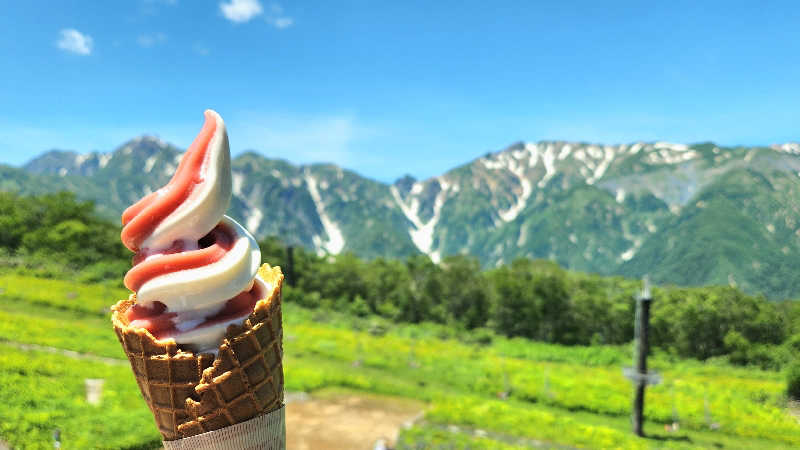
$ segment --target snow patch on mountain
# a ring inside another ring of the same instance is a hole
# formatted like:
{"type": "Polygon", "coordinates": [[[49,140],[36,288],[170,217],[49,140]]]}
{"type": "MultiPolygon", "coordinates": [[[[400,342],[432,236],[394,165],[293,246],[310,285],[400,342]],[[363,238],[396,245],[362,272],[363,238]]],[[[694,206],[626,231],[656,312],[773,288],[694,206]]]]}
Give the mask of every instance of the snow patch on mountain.
{"type": "Polygon", "coordinates": [[[245,176],[242,172],[232,171],[232,194],[241,200],[245,207],[242,212],[244,219],[246,229],[256,236],[264,217],[262,210],[258,207],[258,203],[263,196],[263,185],[258,183],[254,185],[250,191],[248,196],[244,196],[243,187],[245,176]]]}
{"type": "Polygon", "coordinates": [[[555,161],[556,156],[555,151],[555,146],[552,144],[548,144],[542,156],[542,161],[546,172],[544,177],[538,182],[538,186],[542,187],[546,186],[547,182],[556,174],[555,161]]]}
{"type": "Polygon", "coordinates": [[[593,161],[589,158],[587,156],[585,149],[579,148],[574,154],[574,159],[580,161],[586,165],[589,169],[593,169],[595,165],[593,161]]]}
{"type": "Polygon", "coordinates": [[[144,171],[148,173],[151,171],[157,159],[157,155],[153,155],[148,158],[145,162],[144,171]]]}
{"type": "Polygon", "coordinates": [[[98,164],[100,168],[102,168],[106,167],[108,163],[109,163],[113,156],[113,154],[111,153],[106,153],[104,154],[100,154],[99,157],[99,162],[98,164]]]}
{"type": "Polygon", "coordinates": [[[498,214],[503,221],[508,222],[513,221],[525,207],[532,192],[532,185],[529,179],[525,175],[524,168],[518,164],[516,160],[513,160],[513,164],[508,165],[508,170],[518,178],[522,189],[521,195],[517,198],[517,202],[511,206],[507,211],[498,211],[498,214]]]}
{"type": "Polygon", "coordinates": [[[481,161],[485,168],[489,170],[497,170],[502,169],[506,167],[504,163],[500,160],[494,161],[490,159],[486,158],[482,158],[481,161]]]}
{"type": "Polygon", "coordinates": [[[635,247],[631,247],[631,248],[621,254],[620,257],[623,261],[628,261],[633,258],[636,252],[636,248],[635,247]]]}
{"type": "Polygon", "coordinates": [[[262,222],[263,216],[262,211],[258,208],[251,208],[253,207],[247,209],[246,228],[249,231],[254,234],[257,233],[258,228],[262,222]]]}
{"type": "Polygon", "coordinates": [[[83,164],[85,162],[92,156],[94,156],[90,153],[86,153],[88,154],[79,154],[75,156],[74,161],[74,165],[78,168],[80,168],[83,164]]]}
{"type": "Polygon", "coordinates": [[[646,145],[645,148],[649,153],[645,159],[649,164],[677,164],[697,158],[701,155],[696,151],[683,144],[676,144],[665,142],[657,142],[654,144],[646,145]]]}
{"type": "MultiPolygon", "coordinates": [[[[441,216],[441,210],[446,198],[448,188],[451,187],[442,178],[438,179],[441,189],[434,200],[433,215],[427,222],[423,222],[420,218],[420,203],[417,197],[411,196],[410,204],[403,200],[396,186],[392,185],[390,190],[397,204],[407,219],[412,223],[413,227],[409,228],[409,235],[417,248],[422,252],[429,255],[433,261],[438,263],[441,258],[439,251],[433,251],[433,245],[435,228],[441,216]]],[[[411,189],[411,193],[421,193],[423,188],[421,183],[415,183],[411,189]]]]}
{"type": "Polygon", "coordinates": [[[800,143],[785,143],[780,145],[773,145],[770,147],[774,150],[792,154],[800,154],[800,143]]]}
{"type": "Polygon", "coordinates": [[[589,184],[593,184],[604,175],[611,162],[614,160],[615,154],[613,147],[605,146],[601,149],[597,147],[591,146],[589,149],[590,155],[596,159],[602,158],[601,162],[595,166],[592,176],[585,181],[589,184]]]}
{"type": "Polygon", "coordinates": [[[568,157],[570,154],[572,150],[572,146],[569,144],[564,144],[561,149],[558,155],[558,160],[561,161],[568,157]]]}
{"type": "Polygon", "coordinates": [[[528,152],[529,155],[528,166],[532,168],[537,164],[539,156],[539,150],[537,145],[533,143],[526,143],[525,148],[528,152]]]}
{"type": "Polygon", "coordinates": [[[520,232],[517,241],[517,246],[524,246],[527,241],[528,228],[524,226],[520,228],[520,232]]]}
{"type": "Polygon", "coordinates": [[[528,153],[527,144],[526,145],[524,149],[513,150],[511,154],[513,158],[518,160],[523,159],[526,153],[528,153]]]}
{"type": "Polygon", "coordinates": [[[234,171],[232,173],[232,188],[234,195],[241,196],[242,194],[242,188],[244,180],[244,174],[234,171]]]}
{"type": "Polygon", "coordinates": [[[328,215],[326,211],[317,187],[317,182],[308,169],[305,170],[304,178],[309,192],[315,205],[319,218],[328,237],[328,241],[323,241],[320,236],[315,236],[313,240],[318,249],[318,253],[323,253],[327,252],[335,255],[340,253],[345,245],[345,239],[339,227],[328,215]]]}
{"type": "Polygon", "coordinates": [[[672,150],[678,152],[684,152],[689,150],[688,146],[684,144],[678,144],[660,141],[654,144],[654,148],[662,148],[672,150]]]}
{"type": "Polygon", "coordinates": [[[602,158],[604,153],[603,152],[600,148],[594,145],[589,145],[591,146],[587,147],[586,151],[590,157],[596,160],[602,158]]]}

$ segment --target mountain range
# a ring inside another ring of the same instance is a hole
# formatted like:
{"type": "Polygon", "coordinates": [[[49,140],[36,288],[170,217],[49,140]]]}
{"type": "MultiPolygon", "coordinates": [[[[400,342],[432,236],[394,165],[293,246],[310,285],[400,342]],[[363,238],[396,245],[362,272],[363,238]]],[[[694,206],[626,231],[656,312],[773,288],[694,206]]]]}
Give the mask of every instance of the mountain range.
{"type": "MultiPolygon", "coordinates": [[[[800,280],[794,268],[800,267],[800,143],[758,147],[726,147],[708,143],[689,145],[660,142],[607,145],[561,141],[519,142],[423,181],[406,176],[388,185],[332,164],[295,165],[280,159],[269,159],[255,152],[246,152],[233,159],[233,199],[228,213],[259,237],[275,235],[290,244],[303,246],[324,255],[350,251],[365,258],[400,258],[423,252],[436,261],[460,252],[477,256],[486,268],[507,263],[518,257],[549,258],[572,270],[637,277],[647,274],[656,282],[686,285],[729,284],[776,299],[800,296],[800,280]]],[[[79,198],[94,201],[100,214],[118,222],[122,209],[168,182],[180,159],[183,150],[153,137],[142,135],[111,152],[86,154],[57,150],[46,152],[19,168],[0,165],[0,189],[35,194],[65,189],[75,192],[79,198]]]]}

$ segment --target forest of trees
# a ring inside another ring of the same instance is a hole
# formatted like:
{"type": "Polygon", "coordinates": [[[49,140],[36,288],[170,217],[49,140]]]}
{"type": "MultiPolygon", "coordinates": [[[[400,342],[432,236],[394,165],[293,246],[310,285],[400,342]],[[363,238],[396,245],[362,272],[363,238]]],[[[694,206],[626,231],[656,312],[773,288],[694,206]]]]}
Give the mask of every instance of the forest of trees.
{"type": "Polygon", "coordinates": [[[21,197],[14,193],[0,192],[0,268],[16,268],[32,274],[43,276],[76,276],[82,281],[99,281],[107,279],[119,279],[130,267],[130,253],[122,244],[119,237],[120,227],[97,217],[94,213],[94,205],[90,202],[78,202],[73,193],[65,192],[39,196],[21,197]]]}
{"type": "MultiPolygon", "coordinates": [[[[633,340],[635,306],[634,297],[641,288],[641,281],[566,271],[551,261],[520,259],[495,269],[481,271],[477,260],[468,256],[452,256],[435,265],[426,255],[413,256],[404,261],[376,259],[367,262],[347,253],[333,258],[322,258],[301,249],[294,249],[294,287],[287,288],[286,298],[309,307],[333,308],[359,315],[375,314],[404,322],[432,321],[479,332],[489,329],[497,334],[569,345],[624,344],[633,340]]],[[[651,324],[651,344],[677,356],[704,359],[725,356],[734,364],[751,364],[770,369],[779,369],[800,354],[800,301],[771,302],[760,296],[749,296],[730,286],[690,287],[663,286],[654,288],[651,324]]],[[[262,257],[268,262],[287,268],[286,249],[277,238],[262,241],[262,257]]]]}
{"type": "MultiPolygon", "coordinates": [[[[293,280],[284,293],[284,299],[307,307],[336,309],[360,316],[377,315],[400,322],[438,322],[489,339],[495,334],[569,345],[624,344],[632,341],[635,303],[633,297],[641,287],[641,281],[566,271],[551,261],[519,259],[498,268],[482,270],[477,259],[465,255],[449,256],[437,265],[422,253],[403,260],[363,260],[351,254],[322,257],[301,248],[293,249],[293,280]]],[[[661,286],[654,289],[651,326],[651,344],[677,356],[701,359],[724,357],[733,363],[779,369],[791,364],[800,352],[800,301],[770,302],[762,296],[751,296],[729,286],[689,287],[661,286]]],[[[119,241],[120,226],[96,218],[91,203],[77,201],[72,194],[64,193],[25,198],[9,193],[0,193],[0,270],[17,270],[42,276],[73,277],[80,280],[119,283],[130,266],[130,254],[119,241]]],[[[287,269],[287,248],[277,237],[260,241],[263,261],[287,269]]]]}

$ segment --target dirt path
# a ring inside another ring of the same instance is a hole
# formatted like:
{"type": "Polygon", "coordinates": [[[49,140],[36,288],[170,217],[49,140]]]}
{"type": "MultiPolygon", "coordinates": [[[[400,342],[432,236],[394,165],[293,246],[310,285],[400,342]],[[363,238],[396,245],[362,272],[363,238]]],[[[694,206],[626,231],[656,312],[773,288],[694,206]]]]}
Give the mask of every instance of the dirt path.
{"type": "MultiPolygon", "coordinates": [[[[394,444],[402,427],[409,425],[419,418],[424,408],[424,404],[412,400],[339,390],[324,390],[313,395],[293,393],[287,393],[286,419],[287,439],[287,450],[321,449],[340,450],[373,449],[377,440],[383,440],[390,445],[394,444]]],[[[70,358],[94,361],[114,365],[129,365],[127,360],[104,357],[52,347],[1,340],[3,344],[27,351],[34,350],[63,355],[70,358]]],[[[0,450],[7,450],[7,444],[0,440],[0,450]]]]}
{"type": "Polygon", "coordinates": [[[323,392],[312,396],[297,394],[287,396],[286,416],[287,450],[325,449],[340,450],[373,449],[376,442],[381,439],[393,445],[401,428],[417,419],[420,415],[424,405],[414,401],[368,394],[341,392],[332,391],[328,393],[323,392]]]}
{"type": "Polygon", "coordinates": [[[789,400],[787,407],[790,414],[800,423],[800,401],[789,400]]]}

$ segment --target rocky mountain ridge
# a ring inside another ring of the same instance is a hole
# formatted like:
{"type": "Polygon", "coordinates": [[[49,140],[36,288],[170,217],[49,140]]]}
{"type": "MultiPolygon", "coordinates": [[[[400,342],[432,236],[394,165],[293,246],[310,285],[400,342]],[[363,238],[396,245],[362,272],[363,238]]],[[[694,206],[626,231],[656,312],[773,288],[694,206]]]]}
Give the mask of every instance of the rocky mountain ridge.
{"type": "MultiPolygon", "coordinates": [[[[517,257],[550,258],[571,269],[636,277],[648,273],[658,282],[685,284],[736,284],[750,291],[765,292],[774,297],[800,295],[800,291],[770,274],[786,272],[782,265],[800,263],[800,203],[794,192],[800,193],[800,144],[790,143],[766,147],[724,147],[709,143],[687,145],[662,142],[604,145],[561,141],[519,142],[424,181],[405,176],[389,186],[331,164],[294,165],[284,160],[266,158],[254,152],[246,152],[233,159],[233,199],[229,213],[259,237],[274,235],[324,254],[350,251],[365,257],[401,257],[420,252],[438,261],[451,254],[468,253],[479,257],[485,267],[506,263],[517,257]],[[737,235],[741,229],[752,230],[747,239],[737,235]]],[[[116,220],[124,207],[166,183],[180,160],[181,150],[156,138],[145,136],[129,141],[110,153],[47,152],[19,169],[5,167],[0,170],[0,188],[32,193],[66,188],[96,203],[101,214],[116,220]]]]}

